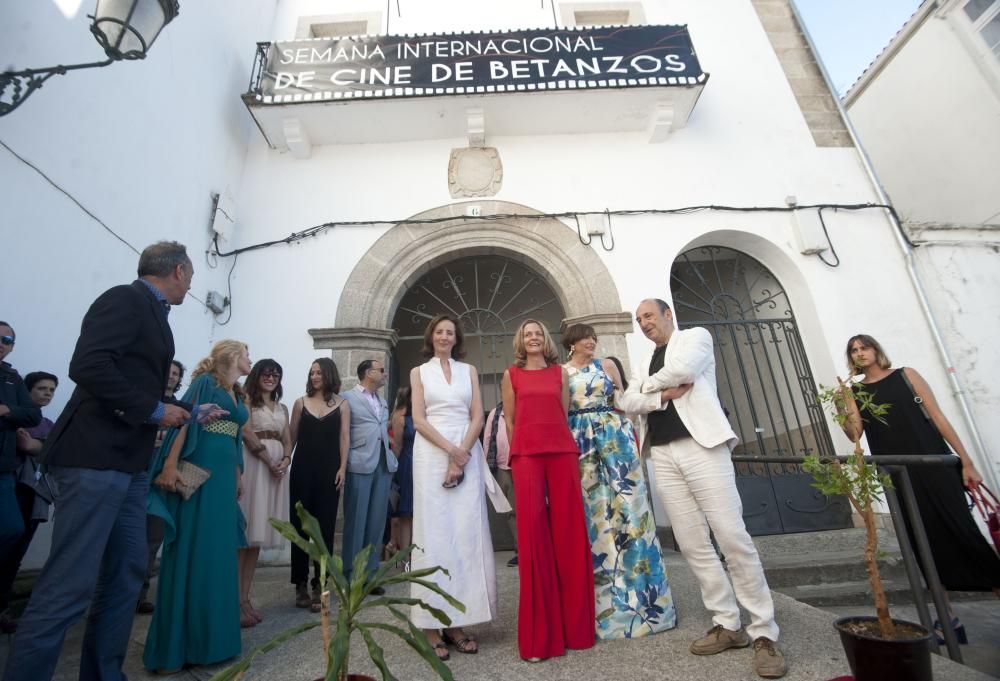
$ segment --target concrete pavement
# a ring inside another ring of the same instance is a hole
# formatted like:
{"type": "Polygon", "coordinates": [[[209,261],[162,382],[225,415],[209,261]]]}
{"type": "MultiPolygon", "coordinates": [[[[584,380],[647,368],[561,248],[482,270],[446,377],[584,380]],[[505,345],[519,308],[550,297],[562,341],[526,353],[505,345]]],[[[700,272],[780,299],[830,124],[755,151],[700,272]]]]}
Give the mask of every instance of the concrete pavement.
{"type": "MultiPolygon", "coordinates": [[[[709,658],[690,655],[688,645],[711,626],[709,614],[703,609],[695,580],[680,555],[667,551],[666,562],[679,617],[677,629],[640,640],[600,642],[591,650],[571,652],[566,656],[537,664],[524,662],[518,657],[516,639],[517,569],[504,566],[511,553],[501,552],[496,555],[500,615],[493,623],[474,628],[482,649],[478,655],[461,655],[453,651],[450,666],[458,680],[532,681],[641,680],[672,681],[740,681],[757,679],[751,670],[752,650],[732,650],[709,658]]],[[[788,681],[822,681],[850,673],[838,637],[831,625],[834,615],[775,593],[777,619],[782,629],[781,645],[790,666],[788,681]]],[[[287,566],[259,568],[252,600],[265,617],[264,623],[243,632],[244,652],[269,639],[275,634],[315,616],[294,607],[287,566]]],[[[261,657],[246,676],[245,680],[311,681],[325,673],[320,631],[315,629],[261,657]]],[[[383,637],[387,662],[396,677],[409,681],[436,679],[428,665],[399,640],[383,637]]],[[[166,678],[150,674],[141,668],[142,649],[150,618],[137,615],[125,668],[131,681],[166,678]]],[[[57,681],[75,681],[83,625],[75,626],[69,635],[57,673],[57,681]]],[[[935,679],[953,681],[988,681],[991,677],[934,655],[935,679]]],[[[352,671],[379,677],[359,636],[352,644],[352,671]]],[[[208,679],[218,668],[191,668],[167,679],[208,679]]],[[[0,665],[5,663],[10,641],[0,643],[0,665]]]]}

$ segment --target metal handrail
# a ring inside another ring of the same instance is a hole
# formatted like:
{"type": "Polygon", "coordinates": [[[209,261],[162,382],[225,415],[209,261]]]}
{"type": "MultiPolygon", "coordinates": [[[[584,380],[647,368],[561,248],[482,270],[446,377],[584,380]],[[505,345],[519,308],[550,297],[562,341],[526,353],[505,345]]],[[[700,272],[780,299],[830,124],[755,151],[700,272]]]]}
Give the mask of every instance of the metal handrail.
{"type": "MultiPolygon", "coordinates": [[[[960,464],[960,459],[952,455],[882,455],[875,457],[865,457],[874,465],[898,476],[899,490],[906,501],[906,510],[917,546],[917,551],[926,570],[924,577],[930,590],[949,656],[954,662],[963,663],[962,656],[955,633],[951,626],[944,591],[940,581],[917,505],[907,468],[912,465],[925,466],[954,466],[960,464]]],[[[933,652],[940,653],[929,611],[925,602],[920,570],[903,519],[903,512],[894,488],[884,490],[911,591],[921,624],[932,634],[931,643],[933,652]]],[[[804,462],[804,457],[752,456],[741,456],[735,455],[731,457],[733,463],[800,464],[804,462]]],[[[852,460],[854,455],[832,457],[821,457],[820,461],[829,462],[835,459],[844,462],[852,460]]]]}

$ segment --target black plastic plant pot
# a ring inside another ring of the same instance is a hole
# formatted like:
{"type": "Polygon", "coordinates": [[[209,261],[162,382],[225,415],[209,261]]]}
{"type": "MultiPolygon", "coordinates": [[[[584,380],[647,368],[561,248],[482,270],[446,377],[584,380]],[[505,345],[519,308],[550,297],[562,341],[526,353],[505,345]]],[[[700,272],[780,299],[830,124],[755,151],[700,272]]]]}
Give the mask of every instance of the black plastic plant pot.
{"type": "Polygon", "coordinates": [[[877,618],[870,616],[848,616],[836,620],[834,625],[839,633],[855,681],[933,681],[930,646],[931,634],[919,625],[904,621],[892,619],[897,626],[897,639],[889,640],[855,631],[858,625],[872,624],[877,632],[877,618]]]}

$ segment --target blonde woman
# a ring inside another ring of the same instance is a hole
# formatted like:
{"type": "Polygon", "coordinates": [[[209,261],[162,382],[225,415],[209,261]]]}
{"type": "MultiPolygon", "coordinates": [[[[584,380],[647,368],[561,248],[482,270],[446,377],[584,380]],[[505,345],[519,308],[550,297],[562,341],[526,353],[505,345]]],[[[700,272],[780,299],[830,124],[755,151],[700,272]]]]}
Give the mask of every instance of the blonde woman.
{"type": "Polygon", "coordinates": [[[565,654],[565,650],[591,648],[595,641],[595,616],[594,575],[578,465],[579,449],[569,429],[567,417],[570,400],[568,372],[559,365],[556,347],[544,325],[530,318],[521,324],[513,339],[514,364],[505,371],[502,383],[503,411],[510,442],[510,465],[514,479],[519,559],[520,603],[518,614],[518,641],[521,658],[533,662],[565,654]]]}
{"type": "Polygon", "coordinates": [[[181,669],[186,665],[208,665],[231,658],[241,653],[240,628],[240,598],[237,565],[237,549],[246,545],[238,502],[241,491],[242,450],[241,426],[249,419],[237,379],[250,373],[251,365],[246,344],[231,339],[216,343],[209,356],[201,361],[192,373],[193,380],[184,398],[199,403],[217,403],[230,414],[210,425],[190,424],[168,432],[150,467],[151,489],[147,511],[164,518],[165,530],[155,611],[145,644],[144,667],[163,673],[181,669]],[[186,500],[177,492],[178,464],[183,461],[210,471],[210,477],[186,500]]]}

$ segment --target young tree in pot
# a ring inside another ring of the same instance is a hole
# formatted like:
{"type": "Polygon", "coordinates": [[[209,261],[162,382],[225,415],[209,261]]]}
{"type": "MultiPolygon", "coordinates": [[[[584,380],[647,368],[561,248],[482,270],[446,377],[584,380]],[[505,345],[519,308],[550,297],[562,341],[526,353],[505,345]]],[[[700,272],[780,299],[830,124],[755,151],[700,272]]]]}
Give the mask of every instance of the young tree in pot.
{"type": "Polygon", "coordinates": [[[838,387],[822,389],[818,397],[854,444],[853,454],[844,463],[836,459],[822,459],[814,455],[806,457],[803,468],[814,477],[813,486],[827,496],[844,495],[862,519],[866,533],[863,557],[874,600],[877,628],[870,628],[871,618],[843,618],[837,622],[854,675],[859,681],[867,676],[861,667],[869,666],[867,662],[856,660],[857,652],[849,648],[845,634],[868,639],[883,639],[876,644],[882,646],[897,639],[898,625],[904,625],[916,639],[906,637],[921,649],[917,656],[926,662],[914,661],[921,670],[912,673],[902,670],[881,646],[873,655],[884,658],[872,665],[881,669],[893,669],[902,675],[873,670],[869,678],[878,678],[882,681],[898,678],[930,679],[930,659],[926,645],[929,635],[921,627],[892,619],[878,565],[878,540],[874,504],[883,497],[883,490],[892,488],[891,478],[866,459],[859,441],[863,432],[862,419],[872,418],[884,424],[890,405],[876,403],[864,385],[851,380],[846,383],[838,377],[838,387]]]}
{"type": "Polygon", "coordinates": [[[325,586],[321,599],[321,616],[319,622],[309,622],[287,630],[252,650],[244,659],[211,677],[210,681],[240,681],[257,655],[268,652],[307,630],[321,626],[327,661],[325,681],[360,681],[371,677],[348,674],[349,653],[351,636],[356,631],[361,633],[372,661],[381,673],[383,681],[398,681],[388,668],[383,650],[372,635],[374,631],[385,631],[397,636],[422,656],[440,678],[446,681],[454,681],[451,671],[437,656],[421,630],[413,625],[399,606],[417,606],[429,611],[445,628],[451,624],[450,618],[442,611],[417,598],[384,595],[380,597],[371,596],[372,591],[397,584],[416,583],[443,597],[451,605],[463,613],[466,607],[431,581],[425,578],[439,571],[447,575],[448,571],[439,566],[389,575],[393,565],[408,558],[414,546],[404,547],[373,573],[366,568],[371,546],[363,548],[354,559],[350,582],[344,575],[342,558],[332,554],[325,544],[318,521],[298,502],[296,508],[303,530],[309,540],[303,539],[290,523],[272,518],[270,522],[283,536],[293,542],[320,566],[320,583],[325,586]],[[401,625],[359,619],[361,612],[385,607],[401,625]],[[331,636],[330,597],[335,597],[338,607],[334,629],[331,636]]]}
{"type": "Polygon", "coordinates": [[[890,405],[872,403],[872,396],[861,384],[845,383],[838,378],[839,388],[823,388],[818,396],[819,401],[828,407],[833,417],[845,432],[850,431],[854,445],[853,454],[849,461],[842,463],[838,459],[822,460],[816,455],[806,457],[803,467],[816,480],[812,485],[827,496],[840,495],[846,496],[854,509],[863,520],[866,532],[864,560],[873,594],[878,624],[883,638],[895,639],[895,628],[891,618],[878,566],[878,542],[874,509],[874,503],[882,498],[883,488],[891,488],[889,476],[878,471],[875,465],[867,462],[860,443],[861,427],[845,428],[849,421],[866,415],[883,423],[890,405]]]}

